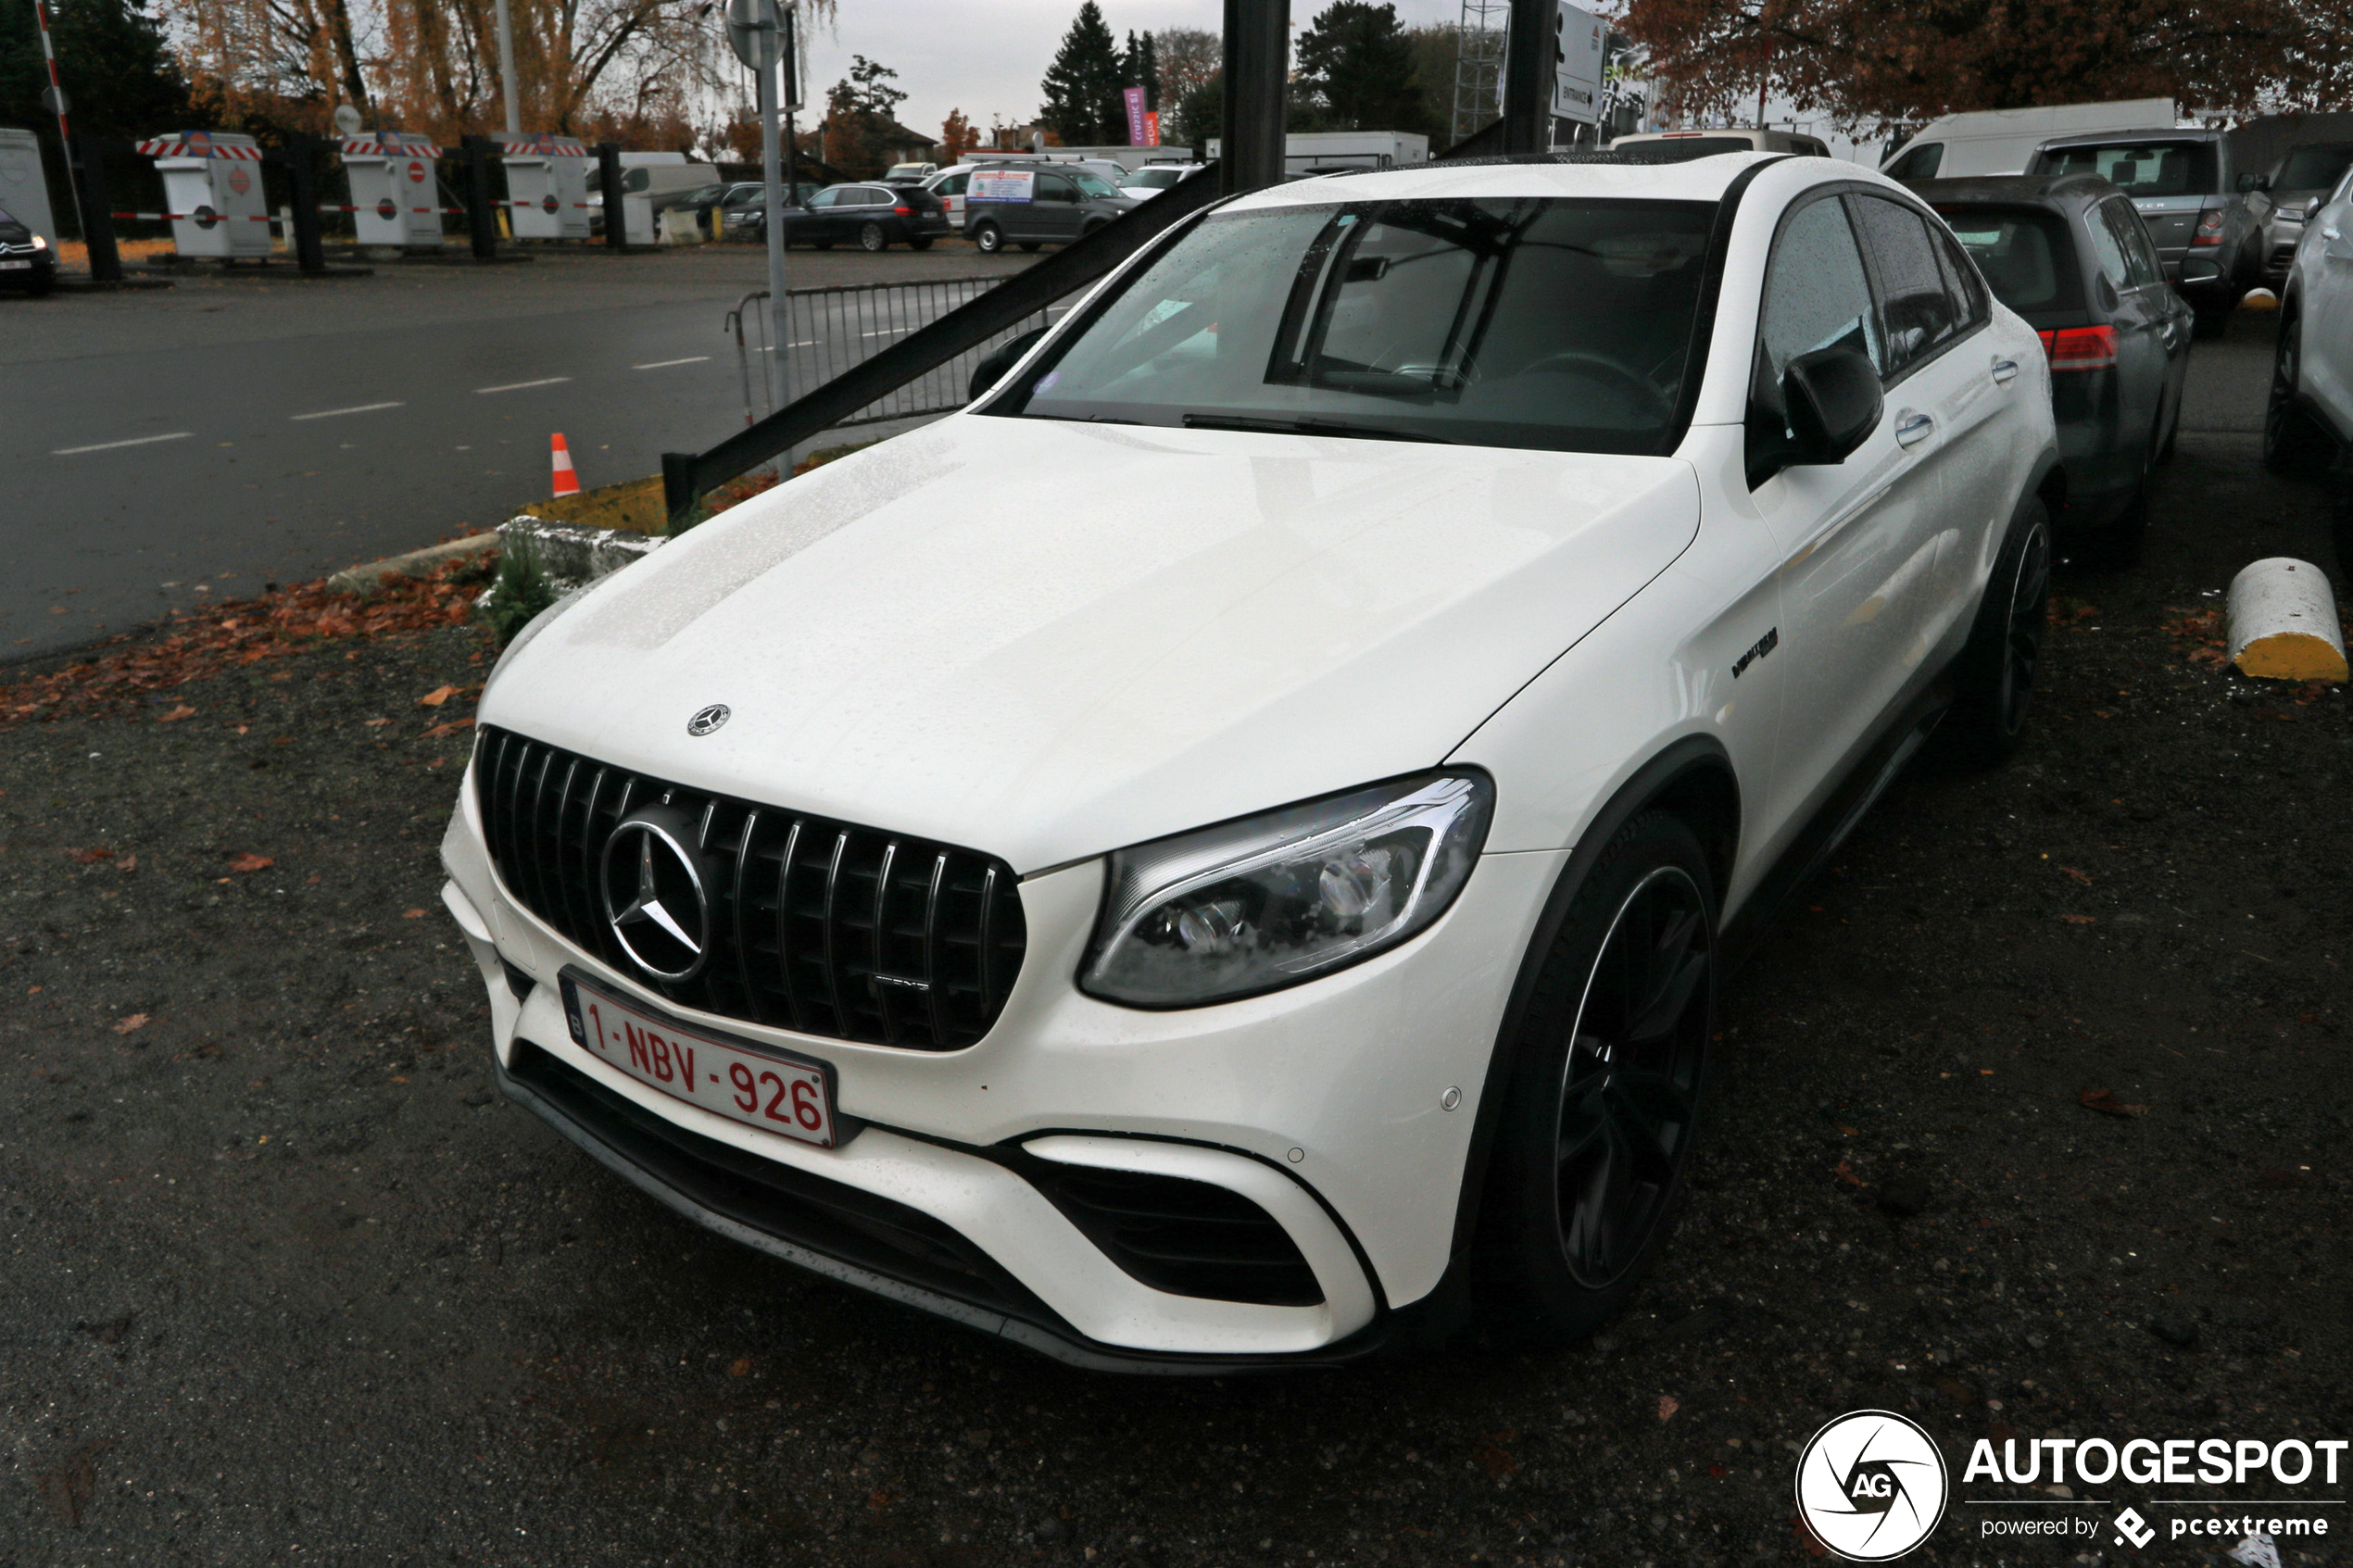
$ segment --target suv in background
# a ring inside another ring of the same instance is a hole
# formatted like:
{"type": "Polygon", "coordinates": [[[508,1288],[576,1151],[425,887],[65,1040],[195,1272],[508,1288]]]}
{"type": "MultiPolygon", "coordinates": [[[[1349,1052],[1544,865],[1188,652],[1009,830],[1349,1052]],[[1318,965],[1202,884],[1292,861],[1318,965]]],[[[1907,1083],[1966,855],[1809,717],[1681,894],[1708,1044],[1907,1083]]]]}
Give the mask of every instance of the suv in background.
{"type": "Polygon", "coordinates": [[[2284,284],[2311,213],[2326,202],[2353,162],[2353,142],[2298,146],[2290,150],[2267,176],[2267,194],[2273,207],[2266,232],[2267,249],[2262,281],[2276,292],[2284,284]]]}
{"type": "Polygon", "coordinates": [[[2157,245],[2166,273],[2196,312],[2196,332],[2207,338],[2221,335],[2230,315],[2263,271],[2265,225],[2272,211],[2262,175],[2234,176],[2223,132],[2205,130],[2151,130],[2088,134],[2050,140],[2038,149],[2026,172],[2030,175],[2097,174],[2130,196],[2157,245]]]}
{"type": "Polygon", "coordinates": [[[2263,460],[2277,473],[2313,478],[2353,440],[2353,169],[2349,169],[2327,199],[2311,210],[2303,226],[2309,232],[2292,257],[2282,288],[2274,364],[2263,432],[2263,460]]]}
{"type": "Polygon", "coordinates": [[[821,251],[839,243],[854,243],[869,253],[880,253],[895,242],[904,242],[912,250],[926,250],[935,239],[950,232],[944,207],[937,197],[920,187],[886,185],[877,182],[836,185],[815,193],[802,206],[784,210],[785,244],[809,244],[821,251]]]}
{"type": "Polygon", "coordinates": [[[1153,163],[1132,171],[1117,182],[1118,188],[1140,200],[1145,200],[1178,183],[1189,175],[1207,166],[1201,162],[1153,163]]]}

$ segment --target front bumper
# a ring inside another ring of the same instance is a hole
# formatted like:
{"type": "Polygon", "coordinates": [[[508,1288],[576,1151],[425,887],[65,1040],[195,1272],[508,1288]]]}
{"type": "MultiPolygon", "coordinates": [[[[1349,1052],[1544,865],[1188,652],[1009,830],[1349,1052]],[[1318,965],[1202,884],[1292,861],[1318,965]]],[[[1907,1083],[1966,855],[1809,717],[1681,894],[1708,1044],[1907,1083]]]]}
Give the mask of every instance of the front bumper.
{"type": "Polygon", "coordinates": [[[698,1223],[824,1274],[1088,1366],[1199,1372],[1357,1356],[1387,1343],[1403,1309],[1432,1296],[1453,1262],[1457,1212],[1479,1092],[1519,957],[1563,858],[1544,853],[1486,856],[1453,910],[1410,944],[1337,975],[1249,1001],[1174,1012],[1136,1012],[1083,997],[1071,983],[1095,918],[1100,861],[1030,878],[1021,886],[1030,949],[999,1022],[975,1047],[939,1054],[859,1044],[685,1012],[694,1025],[825,1060],[835,1070],[837,1111],[863,1127],[834,1150],[803,1146],[661,1096],[572,1044],[555,982],[563,967],[661,1005],[510,899],[487,861],[470,786],[444,842],[446,903],[466,936],[491,996],[497,1060],[508,1092],[623,1176],[698,1223]],[[1049,1195],[1051,1168],[1125,1170],[1227,1188],[1273,1219],[1312,1271],[1321,1301],[1286,1306],[1179,1293],[1145,1284],[1049,1195]]]}

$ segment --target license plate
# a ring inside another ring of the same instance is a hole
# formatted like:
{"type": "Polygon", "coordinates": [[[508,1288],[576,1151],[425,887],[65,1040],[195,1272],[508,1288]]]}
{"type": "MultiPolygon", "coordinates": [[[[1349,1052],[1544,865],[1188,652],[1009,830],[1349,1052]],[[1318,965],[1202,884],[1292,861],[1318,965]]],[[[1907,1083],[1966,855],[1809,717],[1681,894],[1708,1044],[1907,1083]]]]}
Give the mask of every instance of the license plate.
{"type": "Polygon", "coordinates": [[[31,270],[33,264],[29,260],[0,260],[0,270],[31,270]]]}
{"type": "Polygon", "coordinates": [[[574,1042],[625,1075],[682,1101],[768,1132],[823,1148],[836,1147],[836,1129],[826,1069],[821,1064],[716,1035],[649,1011],[600,986],[566,973],[560,980],[568,1025],[574,1042]]]}

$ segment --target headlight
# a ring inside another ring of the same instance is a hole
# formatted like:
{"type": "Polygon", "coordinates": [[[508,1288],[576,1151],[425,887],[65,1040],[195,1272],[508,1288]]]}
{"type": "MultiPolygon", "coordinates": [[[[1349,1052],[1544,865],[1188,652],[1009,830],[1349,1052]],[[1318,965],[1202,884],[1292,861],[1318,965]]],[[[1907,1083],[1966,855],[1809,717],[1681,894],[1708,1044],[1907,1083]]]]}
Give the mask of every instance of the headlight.
{"type": "Polygon", "coordinates": [[[1104,909],[1079,984],[1088,995],[1130,1006],[1163,1009],[1204,1005],[1277,989],[1333,972],[1397,945],[1432,924],[1458,895],[1477,860],[1491,815],[1493,785],[1482,772],[1449,771],[1394,781],[1120,850],[1111,856],[1104,909]]]}
{"type": "Polygon", "coordinates": [[[45,250],[48,246],[48,242],[44,235],[33,234],[31,241],[32,245],[35,250],[45,250]]]}

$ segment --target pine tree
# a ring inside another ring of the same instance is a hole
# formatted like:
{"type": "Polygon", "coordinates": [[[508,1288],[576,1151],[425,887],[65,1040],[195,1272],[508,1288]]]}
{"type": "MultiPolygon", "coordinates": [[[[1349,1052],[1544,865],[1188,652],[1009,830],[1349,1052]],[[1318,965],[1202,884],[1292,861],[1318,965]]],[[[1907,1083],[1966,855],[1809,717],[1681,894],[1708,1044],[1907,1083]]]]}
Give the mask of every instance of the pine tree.
{"type": "Polygon", "coordinates": [[[1145,107],[1149,111],[1161,108],[1161,84],[1156,45],[1151,32],[1140,34],[1130,31],[1121,58],[1123,86],[1142,86],[1145,91],[1145,107]]]}
{"type": "Polygon", "coordinates": [[[1334,0],[1299,38],[1297,56],[1300,86],[1317,100],[1336,128],[1357,130],[1421,130],[1428,112],[1415,77],[1416,61],[1412,44],[1400,26],[1393,3],[1371,4],[1366,0],[1334,0]]]}
{"type": "MultiPolygon", "coordinates": [[[[139,0],[51,0],[50,19],[61,80],[71,101],[70,119],[76,131],[110,137],[151,136],[192,126],[188,86],[157,21],[139,0]]],[[[55,142],[56,117],[41,107],[39,99],[47,81],[31,0],[11,0],[0,6],[0,123],[34,128],[45,143],[55,142]]]]}
{"type": "Polygon", "coordinates": [[[1125,113],[1121,99],[1123,71],[1117,45],[1095,0],[1084,1],[1040,86],[1045,97],[1038,120],[1068,145],[1099,145],[1126,143],[1125,113]]]}

